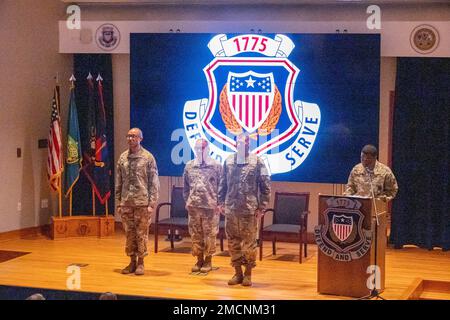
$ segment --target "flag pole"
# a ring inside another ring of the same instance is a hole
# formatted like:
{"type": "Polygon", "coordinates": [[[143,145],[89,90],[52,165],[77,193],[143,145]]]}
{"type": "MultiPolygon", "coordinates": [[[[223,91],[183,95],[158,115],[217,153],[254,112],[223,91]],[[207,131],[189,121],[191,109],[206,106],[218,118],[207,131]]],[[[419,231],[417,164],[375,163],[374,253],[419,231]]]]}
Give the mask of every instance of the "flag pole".
{"type": "MultiPolygon", "coordinates": [[[[95,196],[95,192],[92,180],[91,182],[91,186],[92,200],[92,213],[94,217],[96,215],[95,196]]],[[[92,82],[93,77],[90,71],[87,77],[87,78],[89,86],[90,89],[94,90],[94,88],[92,82]],[[92,84],[92,89],[91,87],[92,84]]],[[[93,164],[95,167],[95,152],[94,154],[94,159],[91,158],[92,161],[93,159],[93,164]]],[[[92,131],[91,133],[91,139],[92,137],[92,131]]]]}
{"type": "Polygon", "coordinates": [[[92,191],[92,200],[93,216],[97,215],[96,214],[95,199],[95,191],[93,186],[91,187],[92,191]]]}
{"type": "Polygon", "coordinates": [[[69,216],[72,216],[72,195],[73,191],[71,189],[70,193],[69,202],[70,200],[69,207],[69,216]]]}
{"type": "Polygon", "coordinates": [[[62,177],[60,174],[59,181],[59,188],[58,192],[59,204],[59,217],[62,218],[62,177]]]}
{"type": "Polygon", "coordinates": [[[109,213],[108,210],[109,212],[108,207],[108,199],[106,199],[105,208],[105,213],[107,218],[109,213]]]}
{"type": "MultiPolygon", "coordinates": [[[[58,196],[59,206],[59,217],[62,218],[62,172],[61,168],[60,166],[59,180],[58,196]]],[[[56,98],[57,102],[58,113],[60,113],[60,101],[59,82],[59,76],[57,71],[56,76],[56,98]]],[[[60,165],[61,167],[62,166],[63,158],[61,155],[61,161],[60,165]]],[[[61,148],[62,146],[62,138],[60,135],[61,143],[61,148]]]]}
{"type": "MultiPolygon", "coordinates": [[[[71,188],[69,196],[69,216],[72,216],[73,202],[73,188],[71,188]]],[[[73,74],[72,74],[69,80],[70,84],[70,88],[72,91],[75,87],[74,83],[76,80],[73,74]]]]}

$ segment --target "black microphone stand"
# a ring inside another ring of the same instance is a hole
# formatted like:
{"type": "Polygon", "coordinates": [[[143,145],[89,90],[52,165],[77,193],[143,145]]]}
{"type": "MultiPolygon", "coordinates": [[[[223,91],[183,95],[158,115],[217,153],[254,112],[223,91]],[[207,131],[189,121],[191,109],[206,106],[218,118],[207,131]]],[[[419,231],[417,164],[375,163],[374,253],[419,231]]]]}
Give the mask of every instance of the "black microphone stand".
{"type": "MultiPolygon", "coordinates": [[[[378,216],[378,212],[376,204],[371,175],[370,171],[366,168],[367,173],[368,173],[373,203],[375,212],[376,224],[374,230],[374,234],[375,248],[374,246],[375,252],[375,258],[374,263],[377,268],[378,266],[377,261],[378,249],[378,245],[377,247],[378,241],[377,242],[378,231],[379,221],[378,216]]],[[[378,299],[385,300],[385,298],[381,297],[379,292],[377,288],[376,287],[377,269],[375,269],[375,284],[371,291],[369,295],[358,298],[358,300],[369,300],[373,298],[378,299]]]]}

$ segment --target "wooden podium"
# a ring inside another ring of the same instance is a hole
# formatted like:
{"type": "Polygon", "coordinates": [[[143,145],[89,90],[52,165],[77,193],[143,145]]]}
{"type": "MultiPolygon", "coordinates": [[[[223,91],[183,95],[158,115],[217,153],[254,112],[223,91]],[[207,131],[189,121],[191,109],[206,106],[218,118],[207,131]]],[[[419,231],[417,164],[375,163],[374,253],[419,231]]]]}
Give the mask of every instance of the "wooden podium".
{"type": "Polygon", "coordinates": [[[51,226],[51,238],[54,239],[77,237],[88,237],[93,236],[102,237],[114,235],[115,221],[113,214],[108,216],[74,216],[52,217],[51,226]]]}
{"type": "Polygon", "coordinates": [[[379,200],[374,201],[370,198],[342,196],[319,195],[319,224],[315,229],[315,239],[318,246],[318,292],[322,294],[328,294],[355,297],[369,296],[374,285],[379,293],[385,289],[385,251],[387,243],[386,226],[386,216],[387,204],[379,200]],[[378,226],[375,215],[376,211],[378,215],[378,226]]]}

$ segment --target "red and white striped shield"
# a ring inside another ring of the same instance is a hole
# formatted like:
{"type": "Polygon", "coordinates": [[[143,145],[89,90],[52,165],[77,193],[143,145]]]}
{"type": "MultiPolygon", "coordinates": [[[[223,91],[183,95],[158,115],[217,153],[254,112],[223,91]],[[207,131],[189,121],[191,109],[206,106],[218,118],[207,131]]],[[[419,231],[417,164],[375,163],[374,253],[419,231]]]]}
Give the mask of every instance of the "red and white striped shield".
{"type": "Polygon", "coordinates": [[[344,241],[348,238],[351,233],[353,229],[353,217],[349,216],[341,215],[333,215],[332,224],[332,228],[335,234],[339,240],[343,242],[344,241]]]}
{"type": "Polygon", "coordinates": [[[249,71],[244,73],[237,73],[229,72],[227,82],[228,91],[227,92],[227,97],[230,104],[233,114],[240,125],[248,132],[253,132],[260,127],[270,113],[274,99],[274,95],[275,87],[273,73],[263,74],[249,71]]]}

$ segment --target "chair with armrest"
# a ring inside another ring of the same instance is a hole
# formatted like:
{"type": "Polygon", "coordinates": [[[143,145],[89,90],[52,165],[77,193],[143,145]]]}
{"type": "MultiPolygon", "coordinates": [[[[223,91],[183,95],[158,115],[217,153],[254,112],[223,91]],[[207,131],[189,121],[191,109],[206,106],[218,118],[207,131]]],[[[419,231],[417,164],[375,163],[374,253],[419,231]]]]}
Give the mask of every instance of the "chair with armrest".
{"type": "Polygon", "coordinates": [[[159,203],[156,209],[156,213],[154,225],[154,250],[156,254],[158,251],[158,241],[159,231],[162,226],[166,230],[168,229],[170,233],[170,239],[171,249],[174,249],[174,231],[177,230],[183,231],[188,233],[188,213],[185,207],[185,202],[183,196],[183,187],[179,187],[173,186],[172,188],[170,202],[159,203]],[[165,219],[160,220],[160,209],[165,206],[170,206],[169,217],[165,219]]]}
{"type": "Polygon", "coordinates": [[[302,263],[303,251],[304,246],[304,256],[307,257],[307,226],[309,210],[309,198],[310,194],[306,192],[302,193],[295,193],[275,192],[274,208],[265,210],[261,218],[261,224],[259,237],[260,257],[262,261],[263,251],[263,240],[272,240],[272,254],[276,255],[276,240],[290,242],[294,241],[299,243],[299,263],[302,263]],[[264,221],[265,217],[268,212],[273,212],[273,224],[264,227],[264,221]]]}

